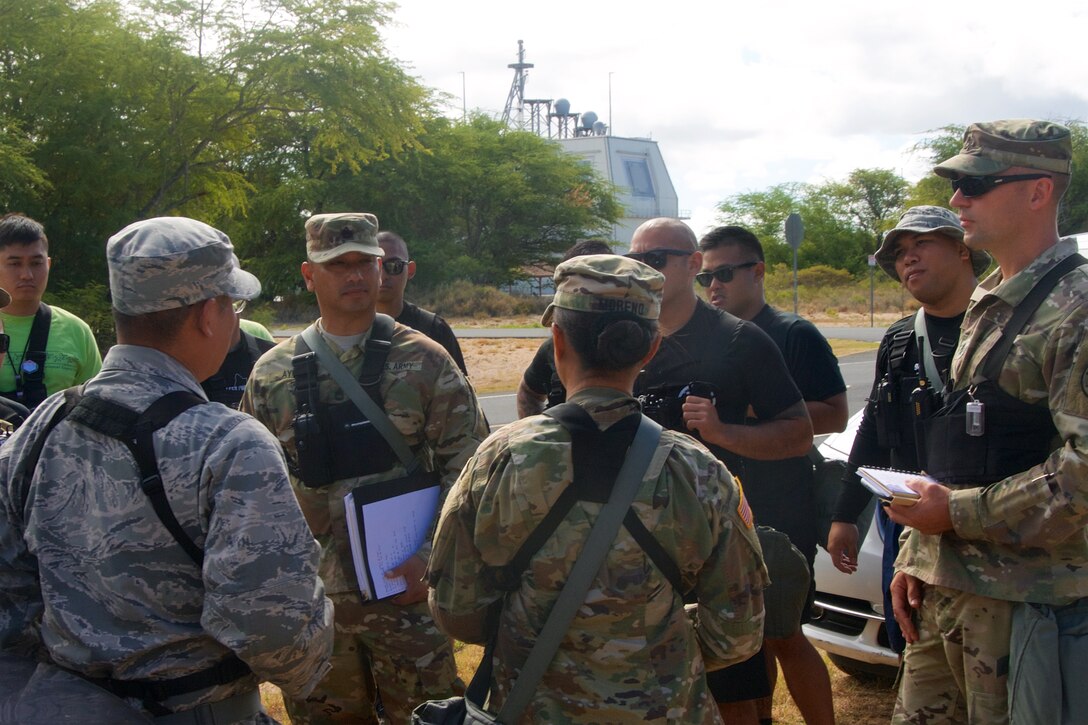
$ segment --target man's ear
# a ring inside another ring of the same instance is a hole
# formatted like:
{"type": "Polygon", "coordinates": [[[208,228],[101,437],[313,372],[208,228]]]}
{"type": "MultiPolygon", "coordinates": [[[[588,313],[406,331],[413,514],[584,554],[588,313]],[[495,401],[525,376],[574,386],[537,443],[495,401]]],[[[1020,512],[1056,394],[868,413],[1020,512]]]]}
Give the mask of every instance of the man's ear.
{"type": "Polygon", "coordinates": [[[194,315],[197,327],[201,334],[211,338],[215,332],[215,326],[219,312],[218,307],[219,303],[217,298],[210,298],[198,304],[197,309],[194,315]]]}
{"type": "Polygon", "coordinates": [[[413,260],[408,262],[406,269],[407,279],[410,280],[415,276],[416,270],[416,262],[413,260]]]}
{"type": "Polygon", "coordinates": [[[312,270],[309,260],[301,262],[301,274],[304,280],[307,290],[312,292],[314,289],[312,275],[312,270]]]}

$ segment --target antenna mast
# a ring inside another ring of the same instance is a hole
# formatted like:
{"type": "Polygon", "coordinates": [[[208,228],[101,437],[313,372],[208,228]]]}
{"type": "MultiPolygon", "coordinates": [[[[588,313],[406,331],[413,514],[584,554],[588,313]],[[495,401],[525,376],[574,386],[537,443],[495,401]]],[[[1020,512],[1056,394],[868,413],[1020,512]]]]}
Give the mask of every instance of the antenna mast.
{"type": "Polygon", "coordinates": [[[524,93],[527,76],[527,70],[534,67],[532,63],[524,63],[524,48],[522,40],[518,40],[518,63],[508,64],[508,68],[514,69],[514,76],[501,120],[504,124],[513,126],[518,129],[524,129],[525,125],[524,112],[524,93]]]}

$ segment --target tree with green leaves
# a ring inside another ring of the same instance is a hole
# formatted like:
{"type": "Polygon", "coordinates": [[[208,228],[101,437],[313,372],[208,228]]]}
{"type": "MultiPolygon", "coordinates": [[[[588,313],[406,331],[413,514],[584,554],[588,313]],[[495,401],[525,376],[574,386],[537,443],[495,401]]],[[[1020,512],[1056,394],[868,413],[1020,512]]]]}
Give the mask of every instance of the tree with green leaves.
{"type": "MultiPolygon", "coordinates": [[[[395,231],[407,240],[413,256],[421,261],[418,282],[424,285],[459,279],[501,285],[524,275],[524,266],[550,261],[574,243],[590,236],[605,234],[622,212],[611,187],[577,157],[565,153],[557,143],[528,132],[509,130],[497,120],[475,115],[466,123],[435,116],[427,121],[420,147],[366,166],[357,173],[343,172],[328,184],[324,210],[355,208],[376,213],[382,228],[395,231]]],[[[297,245],[290,252],[298,259],[297,245]]]]}

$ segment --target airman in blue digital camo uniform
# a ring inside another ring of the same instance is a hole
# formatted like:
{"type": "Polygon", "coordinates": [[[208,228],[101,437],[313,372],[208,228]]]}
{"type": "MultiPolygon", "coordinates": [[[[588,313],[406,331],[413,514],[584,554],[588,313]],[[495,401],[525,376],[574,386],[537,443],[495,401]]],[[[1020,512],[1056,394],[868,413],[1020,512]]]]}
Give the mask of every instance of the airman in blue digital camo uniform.
{"type": "MultiPolygon", "coordinates": [[[[149,495],[144,495],[135,458],[123,442],[98,431],[72,412],[48,433],[36,469],[28,469],[30,452],[66,399],[63,392],[49,397],[0,450],[0,649],[46,659],[119,694],[144,714],[172,714],[170,723],[226,722],[275,722],[262,711],[257,683],[269,680],[290,697],[304,697],[328,671],[333,632],[331,603],[318,576],[319,551],[295,500],[277,441],[256,420],[216,403],[196,403],[154,433],[152,440],[168,506],[187,539],[204,553],[202,566],[189,556],[156,513],[149,495]]],[[[259,295],[260,282],[239,268],[227,235],[201,222],[183,218],[158,218],[131,224],[110,239],[106,250],[118,343],[107,354],[101,372],[86,384],[81,402],[95,400],[141,412],[166,394],[183,390],[205,401],[199,382],[220,367],[235,326],[231,301],[259,295]]]]}

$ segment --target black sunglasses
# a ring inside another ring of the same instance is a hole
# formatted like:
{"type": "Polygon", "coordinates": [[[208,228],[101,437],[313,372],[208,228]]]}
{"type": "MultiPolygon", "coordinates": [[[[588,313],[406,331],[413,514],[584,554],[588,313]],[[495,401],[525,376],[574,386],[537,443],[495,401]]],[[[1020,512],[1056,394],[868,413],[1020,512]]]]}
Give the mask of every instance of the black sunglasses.
{"type": "Polygon", "coordinates": [[[408,260],[397,258],[383,258],[382,262],[382,266],[385,273],[392,276],[398,276],[404,271],[410,260],[408,260]]]}
{"type": "Polygon", "coordinates": [[[953,192],[960,191],[964,197],[971,198],[982,196],[1000,185],[1016,181],[1033,180],[1045,178],[1051,178],[1051,174],[1039,173],[1031,174],[1018,174],[1002,176],[966,176],[951,180],[953,192]]]}
{"type": "Polygon", "coordinates": [[[660,270],[664,268],[668,261],[668,256],[689,256],[693,254],[694,250],[666,249],[659,249],[640,253],[630,252],[623,256],[646,264],[656,270],[660,270]]]}
{"type": "Polygon", "coordinates": [[[728,283],[732,281],[736,270],[748,268],[759,264],[759,260],[736,264],[726,264],[714,270],[701,272],[695,276],[696,281],[703,287],[709,287],[713,279],[717,279],[719,282],[728,283]]]}
{"type": "Polygon", "coordinates": [[[0,333],[0,354],[8,352],[10,344],[10,336],[4,333],[0,333]]]}

